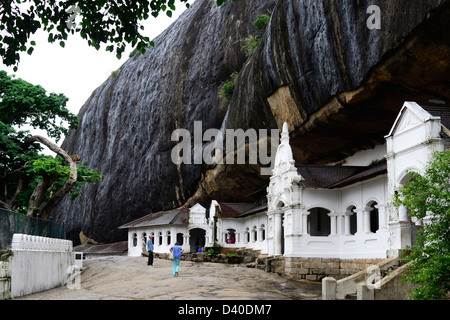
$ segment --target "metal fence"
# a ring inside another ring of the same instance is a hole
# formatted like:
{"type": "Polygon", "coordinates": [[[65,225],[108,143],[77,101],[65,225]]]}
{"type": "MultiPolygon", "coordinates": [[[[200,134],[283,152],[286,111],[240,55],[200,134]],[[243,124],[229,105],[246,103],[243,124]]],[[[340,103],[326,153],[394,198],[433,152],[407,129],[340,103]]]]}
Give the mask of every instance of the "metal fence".
{"type": "Polygon", "coordinates": [[[0,250],[4,250],[11,247],[12,238],[14,233],[19,233],[53,238],[66,239],[65,225],[63,224],[52,221],[27,217],[26,215],[10,211],[0,208],[0,250]]]}

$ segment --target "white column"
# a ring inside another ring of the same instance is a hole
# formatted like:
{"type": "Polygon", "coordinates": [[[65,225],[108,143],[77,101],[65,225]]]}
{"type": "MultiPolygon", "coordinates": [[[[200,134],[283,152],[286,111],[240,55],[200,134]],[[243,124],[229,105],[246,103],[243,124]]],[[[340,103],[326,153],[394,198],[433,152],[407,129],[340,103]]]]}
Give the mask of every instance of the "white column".
{"type": "Polygon", "coordinates": [[[273,212],[268,212],[267,215],[267,231],[266,235],[267,239],[267,249],[268,255],[273,256],[274,254],[274,249],[275,251],[274,244],[275,240],[274,239],[274,216],[273,212]]]}
{"type": "Polygon", "coordinates": [[[402,205],[402,206],[399,207],[399,221],[408,221],[408,212],[406,207],[402,205]]]}
{"type": "Polygon", "coordinates": [[[331,211],[328,215],[330,218],[330,236],[335,236],[337,233],[337,224],[336,222],[337,216],[336,216],[334,211],[331,211]]]}
{"type": "Polygon", "coordinates": [[[347,236],[351,235],[350,228],[350,217],[352,214],[356,214],[354,212],[347,210],[344,215],[344,234],[347,236]]]}
{"type": "Polygon", "coordinates": [[[274,254],[277,255],[281,255],[282,253],[282,225],[282,211],[276,211],[274,215],[274,254]]]}
{"type": "Polygon", "coordinates": [[[388,228],[388,224],[387,217],[388,217],[387,212],[387,204],[382,204],[384,205],[377,205],[374,207],[378,209],[379,217],[379,228],[380,230],[384,230],[388,228]]]}
{"type": "Polygon", "coordinates": [[[357,232],[355,233],[359,234],[364,233],[363,224],[364,226],[363,219],[365,210],[363,209],[355,209],[354,211],[356,212],[357,216],[357,232]]]}
{"type": "Polygon", "coordinates": [[[345,213],[343,214],[337,214],[337,234],[340,235],[344,235],[345,233],[345,213]]]}
{"type": "Polygon", "coordinates": [[[375,208],[369,207],[365,207],[363,214],[364,216],[364,233],[371,233],[370,228],[370,215],[371,211],[375,208]]]}
{"type": "Polygon", "coordinates": [[[306,235],[307,233],[308,235],[308,231],[307,218],[310,213],[309,211],[304,211],[302,217],[302,234],[306,235]]]}

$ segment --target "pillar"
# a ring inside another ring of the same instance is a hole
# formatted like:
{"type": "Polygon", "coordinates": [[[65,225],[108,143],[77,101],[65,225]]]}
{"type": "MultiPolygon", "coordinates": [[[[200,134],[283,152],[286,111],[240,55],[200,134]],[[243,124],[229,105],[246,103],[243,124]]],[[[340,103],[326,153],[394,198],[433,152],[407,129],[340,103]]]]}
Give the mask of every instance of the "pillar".
{"type": "Polygon", "coordinates": [[[370,215],[371,211],[375,208],[369,207],[365,207],[364,211],[363,209],[364,225],[364,233],[371,233],[370,227],[370,215]]]}
{"type": "Polygon", "coordinates": [[[322,281],[322,300],[336,300],[336,296],[337,282],[333,277],[325,277],[322,281]]]}
{"type": "Polygon", "coordinates": [[[276,211],[274,215],[274,255],[281,255],[282,253],[282,216],[283,212],[281,211],[276,211]]]}
{"type": "Polygon", "coordinates": [[[399,221],[408,221],[408,211],[406,207],[402,205],[399,208],[399,221]]]}
{"type": "Polygon", "coordinates": [[[311,213],[308,211],[304,211],[302,217],[302,234],[308,234],[308,233],[307,216],[311,213]]]}
{"type": "Polygon", "coordinates": [[[354,212],[347,210],[344,215],[344,234],[347,236],[351,235],[350,226],[350,216],[355,213],[354,212]]]}
{"type": "Polygon", "coordinates": [[[356,211],[357,217],[357,234],[360,234],[364,232],[363,228],[364,222],[363,224],[364,211],[365,213],[364,209],[357,209],[353,211],[356,211]]]}
{"type": "Polygon", "coordinates": [[[328,215],[330,218],[330,236],[335,236],[337,233],[337,217],[334,211],[331,211],[328,215]]]}
{"type": "Polygon", "coordinates": [[[388,229],[388,221],[387,208],[387,204],[383,204],[385,205],[375,205],[375,209],[376,207],[378,209],[379,217],[379,230],[383,230],[388,229]]]}

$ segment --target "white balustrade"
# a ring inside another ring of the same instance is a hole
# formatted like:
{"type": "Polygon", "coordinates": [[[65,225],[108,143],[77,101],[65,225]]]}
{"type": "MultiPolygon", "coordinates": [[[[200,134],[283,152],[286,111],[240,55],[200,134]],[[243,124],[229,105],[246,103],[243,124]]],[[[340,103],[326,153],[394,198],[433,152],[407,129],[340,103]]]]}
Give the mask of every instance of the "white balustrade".
{"type": "Polygon", "coordinates": [[[72,241],[63,239],[50,238],[46,237],[29,235],[23,234],[14,234],[13,236],[11,248],[13,250],[29,250],[38,251],[42,250],[47,251],[57,251],[61,252],[72,251],[73,247],[72,241]]]}

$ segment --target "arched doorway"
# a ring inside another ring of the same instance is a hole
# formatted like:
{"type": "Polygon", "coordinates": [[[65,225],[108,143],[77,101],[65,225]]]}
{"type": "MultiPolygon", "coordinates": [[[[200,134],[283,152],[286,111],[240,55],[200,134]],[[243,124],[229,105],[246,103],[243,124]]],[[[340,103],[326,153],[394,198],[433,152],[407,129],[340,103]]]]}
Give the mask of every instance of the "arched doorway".
{"type": "Polygon", "coordinates": [[[198,228],[194,228],[189,231],[190,238],[189,243],[191,252],[198,252],[198,249],[202,249],[205,245],[205,241],[206,231],[202,229],[198,228]]]}

